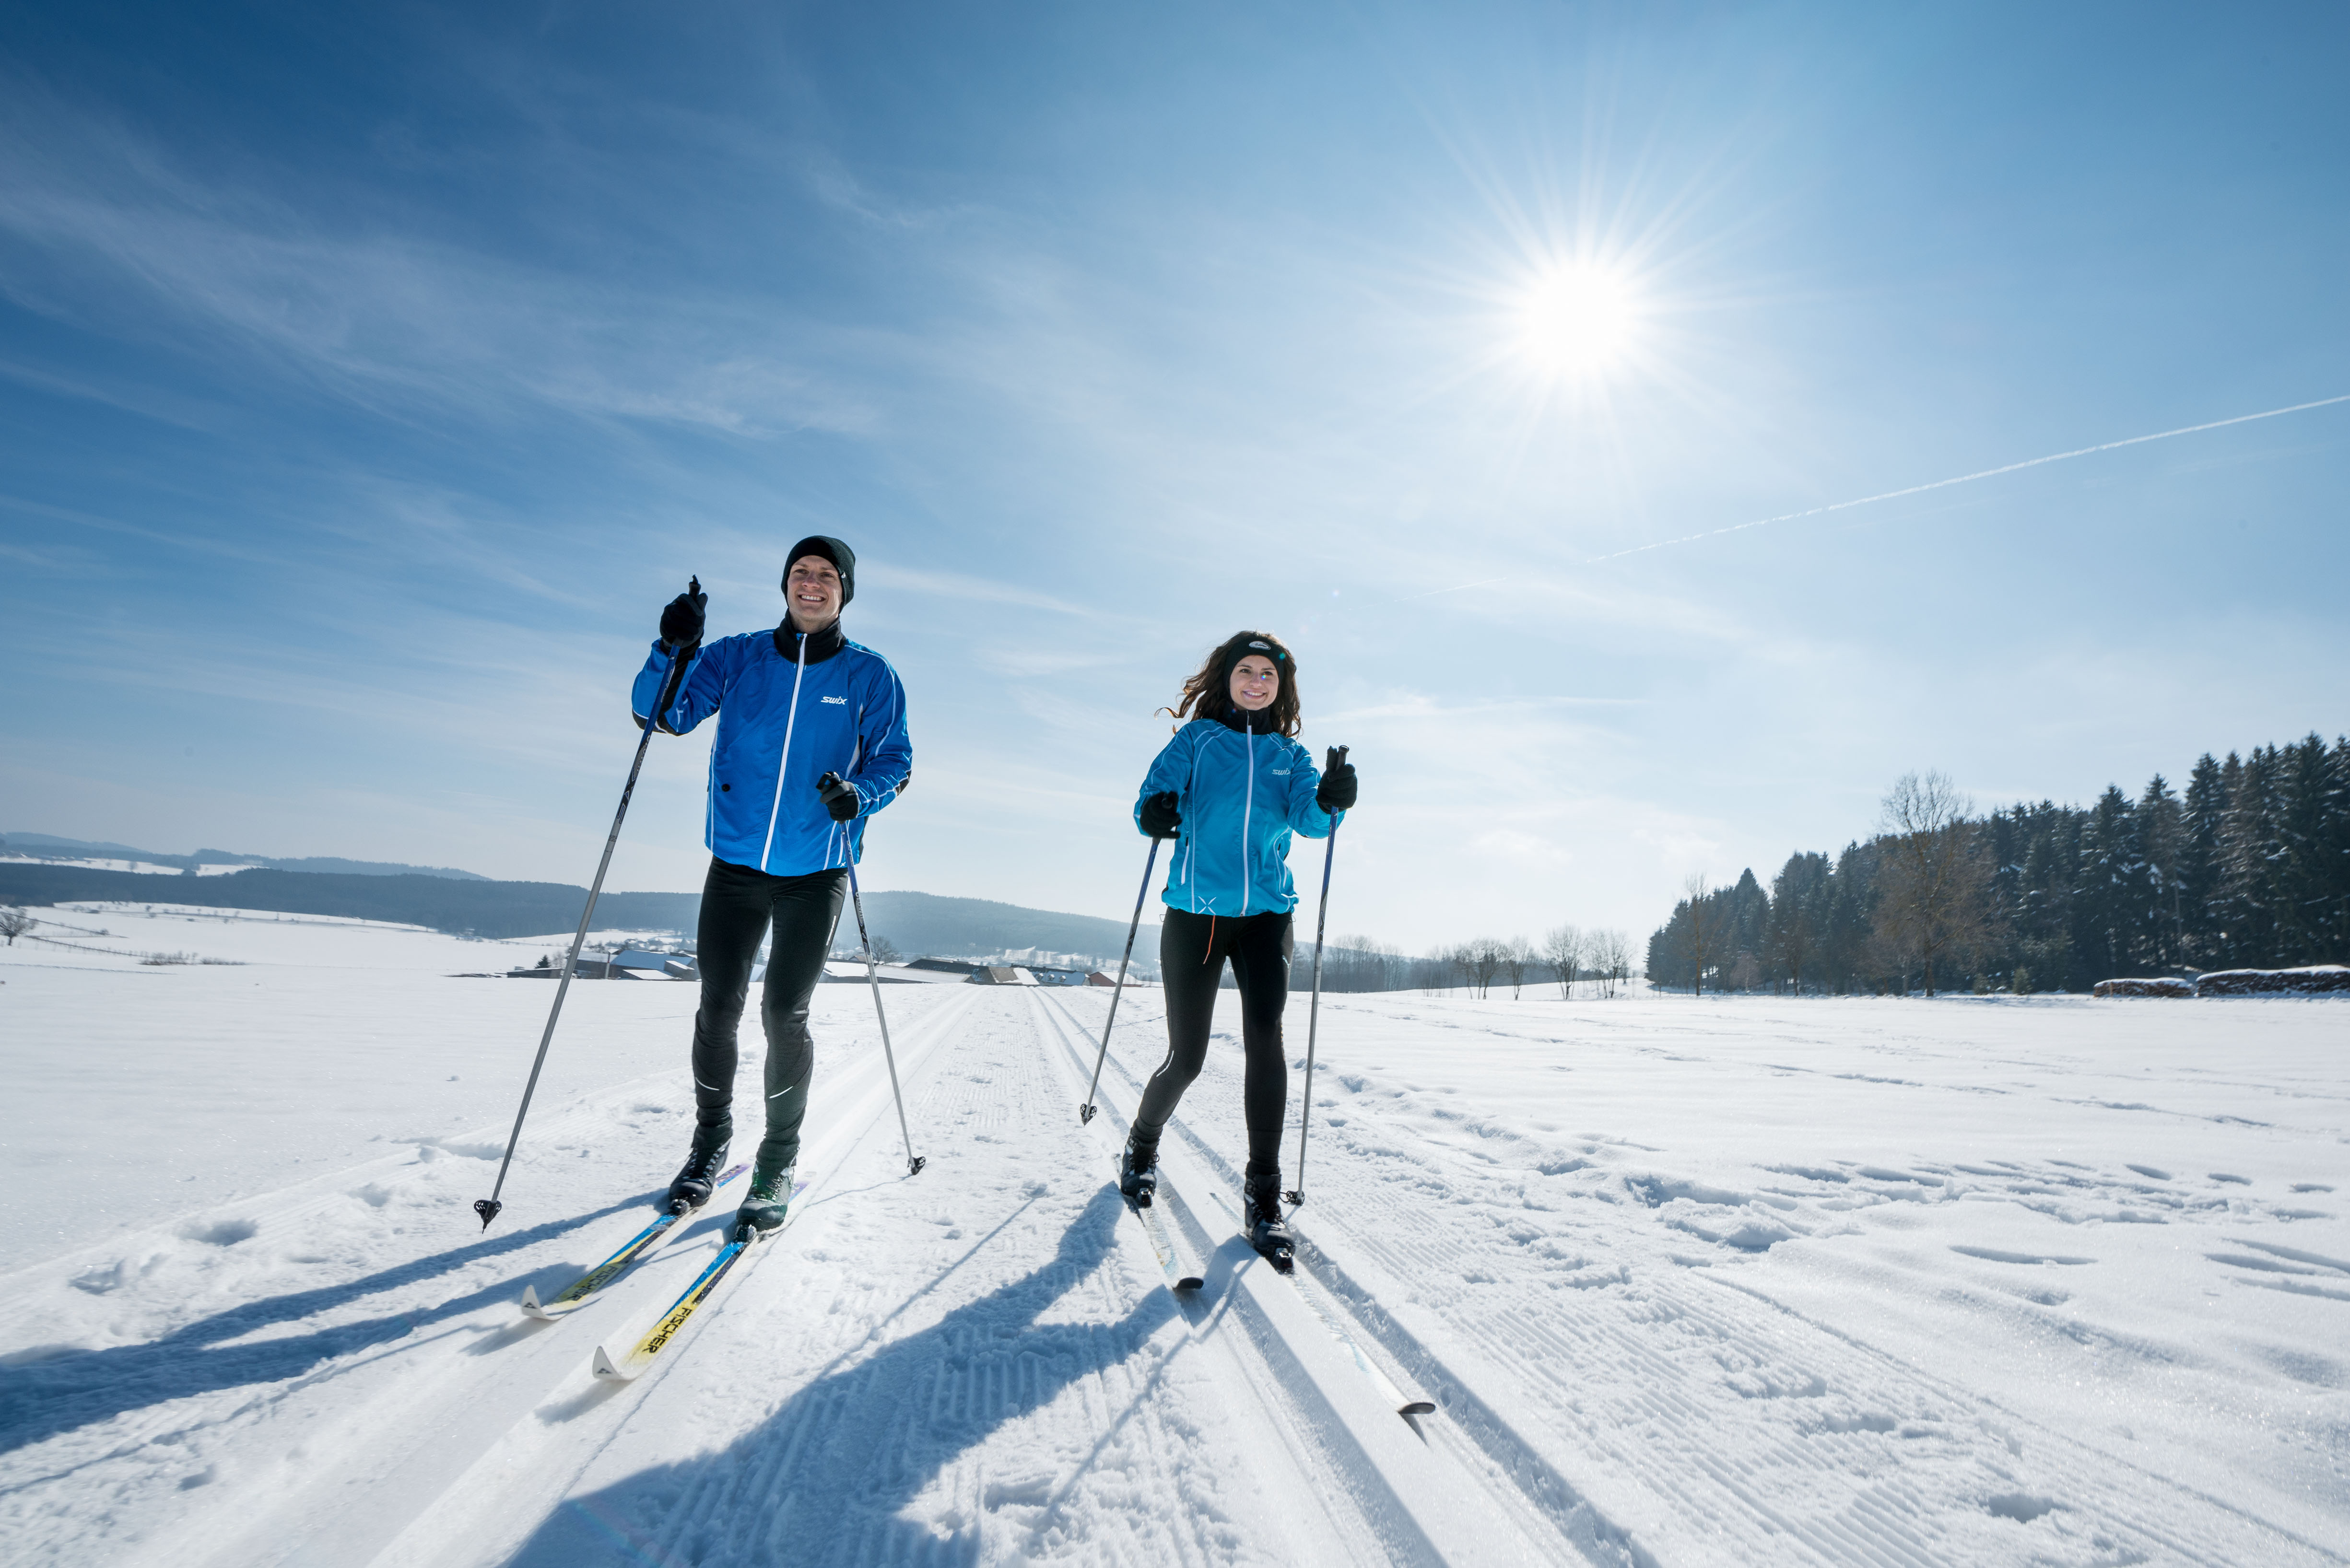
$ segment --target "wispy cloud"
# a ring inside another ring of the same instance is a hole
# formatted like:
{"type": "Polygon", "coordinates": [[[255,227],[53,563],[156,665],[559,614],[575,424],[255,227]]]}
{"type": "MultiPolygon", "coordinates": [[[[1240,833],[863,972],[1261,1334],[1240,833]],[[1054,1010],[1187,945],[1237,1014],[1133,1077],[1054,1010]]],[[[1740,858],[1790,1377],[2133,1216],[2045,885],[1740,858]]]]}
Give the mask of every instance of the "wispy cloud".
{"type": "Polygon", "coordinates": [[[13,176],[0,190],[0,286],[21,306],[122,335],[140,328],[94,292],[99,279],[136,291],[158,329],[209,352],[225,348],[362,406],[436,421],[457,414],[503,418],[526,408],[559,410],[583,418],[660,421],[754,436],[807,430],[867,435],[880,423],[874,403],[818,367],[831,330],[764,302],[683,289],[651,296],[631,286],[355,222],[337,229],[269,194],[208,182],[176,168],[167,153],[133,132],[35,92],[0,122],[0,152],[13,176]]]}

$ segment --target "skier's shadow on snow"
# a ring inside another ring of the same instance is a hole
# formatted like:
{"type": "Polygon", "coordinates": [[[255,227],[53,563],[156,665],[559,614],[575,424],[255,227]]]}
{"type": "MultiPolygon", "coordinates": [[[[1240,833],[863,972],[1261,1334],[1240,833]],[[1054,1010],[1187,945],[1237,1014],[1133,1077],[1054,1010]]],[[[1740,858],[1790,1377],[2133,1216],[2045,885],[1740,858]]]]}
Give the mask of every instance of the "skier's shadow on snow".
{"type": "Polygon", "coordinates": [[[6,1453],[132,1410],[243,1385],[268,1384],[302,1376],[332,1359],[382,1345],[515,1295],[518,1282],[506,1277],[423,1310],[384,1314],[248,1344],[228,1344],[265,1329],[323,1314],[374,1293],[410,1285],[487,1258],[536,1244],[649,1201],[639,1196],[586,1214],[573,1215],[401,1263],[353,1281],[246,1303],[144,1343],[68,1352],[0,1367],[0,1453],[6,1453]]]}
{"type": "MultiPolygon", "coordinates": [[[[1136,1355],[1179,1309],[1167,1291],[1154,1289],[1125,1317],[1113,1323],[1035,1321],[1103,1262],[1115,1246],[1123,1204],[1114,1187],[1104,1187],[1068,1227],[1054,1257],[1029,1273],[946,1314],[940,1322],[799,1389],[761,1425],[710,1458],[648,1469],[599,1490],[567,1500],[515,1552],[509,1568],[568,1568],[599,1563],[873,1563],[960,1559],[975,1549],[983,1515],[1003,1502],[1050,1505],[1056,1459],[1049,1455],[1009,1476],[977,1478],[941,1501],[932,1521],[897,1518],[937,1477],[1000,1427],[1041,1408],[1103,1366],[1136,1355]]],[[[691,1347],[690,1355],[733,1355],[744,1381],[761,1376],[759,1349],[719,1337],[691,1347]]]]}

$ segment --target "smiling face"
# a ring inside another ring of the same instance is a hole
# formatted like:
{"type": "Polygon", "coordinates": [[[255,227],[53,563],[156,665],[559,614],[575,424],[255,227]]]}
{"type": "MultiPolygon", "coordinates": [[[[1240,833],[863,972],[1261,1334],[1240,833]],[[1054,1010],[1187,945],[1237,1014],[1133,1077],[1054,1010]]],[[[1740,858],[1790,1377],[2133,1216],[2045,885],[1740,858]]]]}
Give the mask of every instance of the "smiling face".
{"type": "Polygon", "coordinates": [[[820,630],[838,617],[842,602],[841,582],[837,571],[830,561],[814,555],[801,556],[791,563],[785,579],[785,595],[794,628],[804,634],[820,630]]]}
{"type": "Polygon", "coordinates": [[[1245,711],[1262,711],[1274,701],[1280,691],[1280,677],[1276,661],[1269,655],[1250,653],[1237,663],[1230,679],[1229,694],[1234,704],[1245,711]]]}

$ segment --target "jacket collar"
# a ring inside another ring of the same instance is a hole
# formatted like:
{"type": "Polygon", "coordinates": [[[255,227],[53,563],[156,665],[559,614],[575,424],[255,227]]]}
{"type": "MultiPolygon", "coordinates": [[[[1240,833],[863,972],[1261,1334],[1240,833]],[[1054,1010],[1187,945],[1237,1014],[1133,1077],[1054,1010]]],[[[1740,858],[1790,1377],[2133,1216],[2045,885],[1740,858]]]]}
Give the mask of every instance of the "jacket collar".
{"type": "MultiPolygon", "coordinates": [[[[806,637],[805,662],[811,665],[825,661],[841,650],[847,640],[840,628],[838,617],[823,628],[806,637]]],[[[793,627],[788,615],[775,631],[774,639],[777,652],[787,662],[798,663],[802,658],[800,647],[802,637],[793,627]]]]}
{"type": "Polygon", "coordinates": [[[1217,721],[1230,730],[1252,735],[1261,733],[1274,733],[1274,724],[1271,707],[1253,712],[1241,709],[1236,705],[1229,705],[1225,713],[1217,721]]]}

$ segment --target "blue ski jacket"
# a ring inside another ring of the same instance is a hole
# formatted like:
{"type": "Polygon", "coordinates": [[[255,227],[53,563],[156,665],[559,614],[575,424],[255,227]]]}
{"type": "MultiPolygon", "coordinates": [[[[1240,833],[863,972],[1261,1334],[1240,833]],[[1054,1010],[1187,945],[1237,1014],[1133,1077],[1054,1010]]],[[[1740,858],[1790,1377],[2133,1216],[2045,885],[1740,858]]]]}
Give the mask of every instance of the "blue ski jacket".
{"type": "MultiPolygon", "coordinates": [[[[657,718],[663,730],[682,735],[714,711],[721,716],[710,758],[705,843],[716,858],[779,876],[799,875],[846,865],[860,857],[863,824],[906,786],[911,767],[904,691],[896,671],[879,654],[844,637],[836,624],[806,637],[790,629],[788,620],[776,630],[729,637],[700,648],[670,708],[657,718]],[[838,773],[858,794],[860,814],[845,824],[832,821],[816,784],[826,772],[838,773]]],[[[658,640],[634,683],[631,707],[640,723],[659,697],[670,666],[670,650],[658,640]]]]}
{"type": "Polygon", "coordinates": [[[1320,777],[1306,749],[1293,739],[1269,732],[1254,732],[1212,719],[1195,719],[1182,727],[1151,763],[1137,798],[1134,815],[1139,828],[1143,801],[1170,790],[1179,794],[1181,821],[1161,899],[1170,909],[1230,917],[1294,909],[1297,898],[1285,859],[1295,835],[1326,837],[1344,815],[1325,812],[1314,799],[1320,777]]]}

